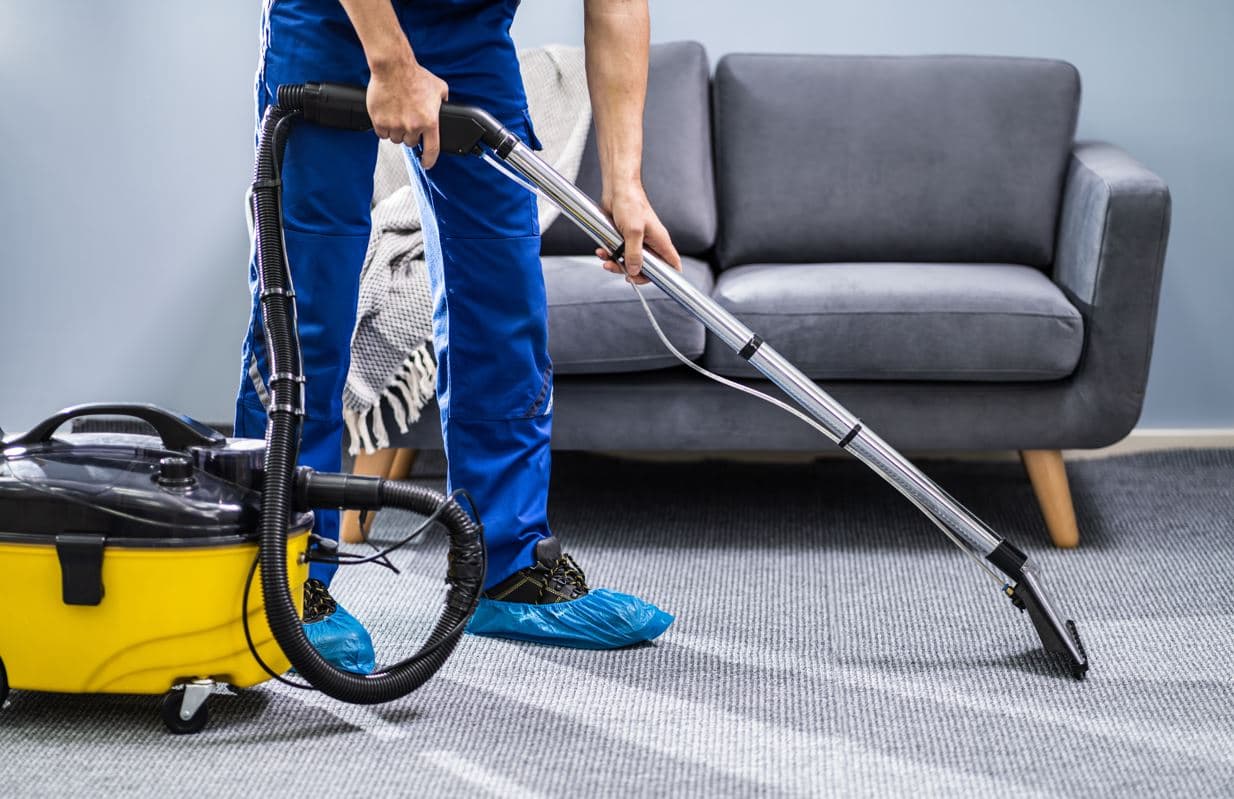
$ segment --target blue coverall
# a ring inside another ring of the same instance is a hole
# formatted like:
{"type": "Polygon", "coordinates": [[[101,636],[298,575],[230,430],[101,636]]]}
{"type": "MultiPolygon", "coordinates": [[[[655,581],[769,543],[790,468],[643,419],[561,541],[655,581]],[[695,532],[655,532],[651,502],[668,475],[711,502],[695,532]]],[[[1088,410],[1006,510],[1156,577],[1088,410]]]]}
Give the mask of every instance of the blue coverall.
{"type": "MultiPolygon", "coordinates": [[[[545,288],[539,258],[540,242],[535,197],[476,158],[443,155],[429,172],[408,149],[408,168],[419,195],[434,308],[434,345],[438,361],[438,398],[451,487],[469,490],[484,520],[489,559],[488,587],[533,563],[533,545],[549,533],[546,509],[550,461],[549,442],[553,407],[552,368],[548,354],[545,288]]],[[[301,122],[290,134],[282,169],[286,250],[293,278],[306,377],[306,412],[300,462],[321,471],[339,472],[343,429],[341,398],[348,371],[360,273],[370,233],[370,208],[378,140],[372,132],[337,131],[301,122]]],[[[537,148],[509,28],[519,0],[396,0],[394,7],[420,64],[448,83],[450,100],[481,106],[537,148]]],[[[362,46],[338,0],[266,0],[256,91],[258,120],[281,84],[321,81],[367,85],[370,76],[362,46]]],[[[243,349],[243,370],[236,410],[236,435],[262,438],[267,423],[263,400],[269,375],[258,307],[255,303],[243,349]]],[[[317,511],[317,533],[338,539],[338,511],[317,511]]],[[[310,576],[329,582],[335,568],[315,562],[310,576]]],[[[250,264],[250,284],[256,285],[255,264],[250,264]]]]}

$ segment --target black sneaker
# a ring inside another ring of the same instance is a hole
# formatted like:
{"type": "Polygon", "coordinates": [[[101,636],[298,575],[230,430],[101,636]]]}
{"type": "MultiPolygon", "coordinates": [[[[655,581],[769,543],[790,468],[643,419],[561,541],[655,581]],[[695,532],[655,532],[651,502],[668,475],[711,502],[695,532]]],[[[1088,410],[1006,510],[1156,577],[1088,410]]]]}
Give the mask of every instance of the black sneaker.
{"type": "Polygon", "coordinates": [[[334,614],[338,607],[337,603],[330,594],[327,587],[322,581],[315,579],[308,579],[304,587],[305,591],[303,615],[303,622],[307,624],[317,622],[334,614]]]}
{"type": "Polygon", "coordinates": [[[543,538],[536,545],[534,551],[536,563],[515,573],[486,592],[483,596],[492,600],[516,603],[535,604],[552,604],[574,600],[586,595],[589,591],[584,573],[570,556],[562,553],[559,540],[554,537],[543,538]]]}

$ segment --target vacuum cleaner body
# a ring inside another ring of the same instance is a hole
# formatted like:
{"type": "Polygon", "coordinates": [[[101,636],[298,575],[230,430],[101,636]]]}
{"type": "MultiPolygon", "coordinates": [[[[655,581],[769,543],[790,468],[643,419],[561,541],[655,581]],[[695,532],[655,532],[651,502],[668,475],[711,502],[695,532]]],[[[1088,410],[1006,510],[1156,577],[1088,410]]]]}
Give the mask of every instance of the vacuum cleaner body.
{"type": "MultiPolygon", "coordinates": [[[[243,622],[258,654],[272,667],[282,671],[290,665],[267,626],[261,594],[245,590],[257,557],[257,526],[264,441],[226,438],[191,421],[150,406],[85,406],[63,412],[24,436],[5,440],[0,455],[0,560],[0,603],[22,611],[0,624],[0,658],[11,688],[53,692],[158,694],[195,679],[248,687],[270,678],[251,654],[243,622]],[[98,410],[157,418],[172,442],[158,436],[103,434],[50,434],[49,426],[98,410]]],[[[312,513],[300,512],[288,526],[287,571],[291,596],[302,598],[312,513]]]]}

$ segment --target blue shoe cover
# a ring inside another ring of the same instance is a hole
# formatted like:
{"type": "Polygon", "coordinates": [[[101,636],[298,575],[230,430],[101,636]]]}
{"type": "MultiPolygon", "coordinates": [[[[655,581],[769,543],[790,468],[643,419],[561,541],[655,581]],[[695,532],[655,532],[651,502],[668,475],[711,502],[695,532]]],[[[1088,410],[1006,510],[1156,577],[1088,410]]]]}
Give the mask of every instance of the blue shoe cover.
{"type": "Polygon", "coordinates": [[[597,589],[575,600],[543,605],[499,601],[482,598],[466,629],[470,634],[582,649],[614,649],[652,640],[662,634],[674,621],[673,616],[634,596],[605,589],[597,589]]]}
{"type": "Polygon", "coordinates": [[[375,670],[375,652],[369,633],[358,620],[338,604],[333,613],[316,621],[303,625],[306,637],[323,657],[336,668],[359,674],[369,674],[375,670]]]}

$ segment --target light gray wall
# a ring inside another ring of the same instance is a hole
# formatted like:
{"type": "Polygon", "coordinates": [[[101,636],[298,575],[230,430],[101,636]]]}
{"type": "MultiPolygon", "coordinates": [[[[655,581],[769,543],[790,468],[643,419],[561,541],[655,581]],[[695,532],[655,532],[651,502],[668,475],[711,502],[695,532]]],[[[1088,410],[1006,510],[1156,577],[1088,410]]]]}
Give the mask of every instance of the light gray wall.
{"type": "MultiPolygon", "coordinates": [[[[251,162],[251,74],[255,57],[257,4],[250,1],[133,0],[123,3],[9,0],[0,23],[0,362],[0,426],[20,429],[52,409],[89,398],[149,399],[212,421],[227,419],[238,373],[237,350],[247,315],[242,197],[251,162]]],[[[1151,380],[1143,427],[1231,427],[1234,423],[1234,257],[1227,242],[1234,219],[1234,49],[1234,4],[1224,0],[1036,0],[867,0],[843,3],[814,0],[712,1],[652,0],[655,40],[702,40],[714,61],[725,52],[980,53],[1060,57],[1078,65],[1086,86],[1079,135],[1116,141],[1166,178],[1174,192],[1174,220],[1151,380]]],[[[525,0],[514,32],[521,46],[581,41],[581,0],[525,0]]]]}
{"type": "Polygon", "coordinates": [[[60,407],[78,402],[115,399],[153,401],[208,420],[228,420],[239,373],[238,349],[247,317],[247,242],[243,198],[253,159],[252,79],[258,28],[255,2],[6,0],[0,19],[0,303],[0,427],[20,430],[60,407]]]}

